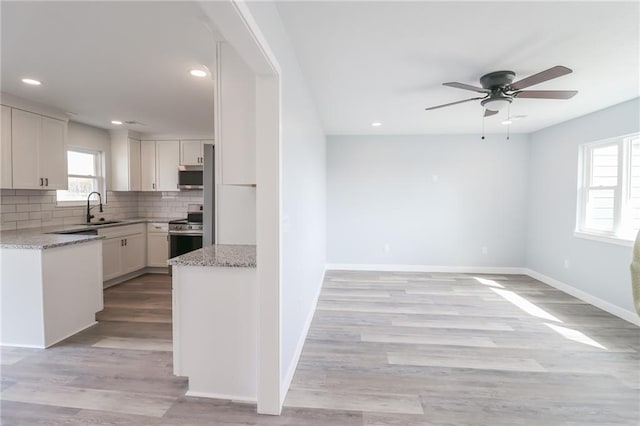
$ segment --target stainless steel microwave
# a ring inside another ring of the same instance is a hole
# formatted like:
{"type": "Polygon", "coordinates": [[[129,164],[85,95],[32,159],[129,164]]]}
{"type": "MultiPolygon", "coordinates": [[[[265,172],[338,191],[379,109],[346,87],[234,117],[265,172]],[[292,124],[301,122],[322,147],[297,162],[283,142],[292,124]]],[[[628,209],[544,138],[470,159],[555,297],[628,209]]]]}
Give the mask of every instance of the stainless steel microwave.
{"type": "Polygon", "coordinates": [[[182,165],[178,167],[178,187],[181,189],[203,189],[203,166],[194,165],[190,165],[184,166],[182,165]]]}

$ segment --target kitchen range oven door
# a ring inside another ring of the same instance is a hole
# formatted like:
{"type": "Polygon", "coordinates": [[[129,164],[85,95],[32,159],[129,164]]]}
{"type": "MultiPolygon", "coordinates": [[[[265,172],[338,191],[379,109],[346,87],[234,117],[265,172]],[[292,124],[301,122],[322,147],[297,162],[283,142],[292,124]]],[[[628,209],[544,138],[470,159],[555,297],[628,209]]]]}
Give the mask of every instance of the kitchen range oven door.
{"type": "Polygon", "coordinates": [[[174,234],[170,233],[170,258],[176,257],[189,252],[202,248],[202,234],[190,234],[186,233],[182,234],[174,234]]]}

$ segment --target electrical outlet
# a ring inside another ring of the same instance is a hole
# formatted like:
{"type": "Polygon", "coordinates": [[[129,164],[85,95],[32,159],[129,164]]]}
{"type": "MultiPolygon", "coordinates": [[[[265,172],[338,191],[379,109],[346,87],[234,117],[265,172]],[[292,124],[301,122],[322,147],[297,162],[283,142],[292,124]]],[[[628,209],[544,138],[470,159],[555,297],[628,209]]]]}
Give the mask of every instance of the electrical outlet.
{"type": "Polygon", "coordinates": [[[385,243],[384,248],[384,252],[386,253],[390,253],[391,249],[390,245],[388,244],[390,243],[385,243]]]}
{"type": "Polygon", "coordinates": [[[567,259],[565,259],[564,262],[564,267],[565,269],[569,269],[570,267],[570,261],[567,259]]]}
{"type": "Polygon", "coordinates": [[[439,182],[439,176],[437,174],[433,174],[432,177],[432,182],[435,183],[439,182]]]}
{"type": "Polygon", "coordinates": [[[481,249],[481,251],[483,255],[487,255],[488,253],[488,248],[487,246],[483,246],[481,249]]]}

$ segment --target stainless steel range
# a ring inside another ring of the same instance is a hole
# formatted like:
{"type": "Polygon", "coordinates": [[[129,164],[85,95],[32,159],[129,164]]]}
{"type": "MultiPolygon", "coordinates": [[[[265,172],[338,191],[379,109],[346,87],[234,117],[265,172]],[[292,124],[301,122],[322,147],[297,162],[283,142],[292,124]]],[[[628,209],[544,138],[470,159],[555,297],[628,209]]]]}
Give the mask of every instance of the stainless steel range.
{"type": "Polygon", "coordinates": [[[176,257],[202,247],[203,233],[203,204],[190,204],[188,207],[187,219],[175,220],[169,222],[169,229],[170,245],[169,254],[170,258],[176,257]]]}

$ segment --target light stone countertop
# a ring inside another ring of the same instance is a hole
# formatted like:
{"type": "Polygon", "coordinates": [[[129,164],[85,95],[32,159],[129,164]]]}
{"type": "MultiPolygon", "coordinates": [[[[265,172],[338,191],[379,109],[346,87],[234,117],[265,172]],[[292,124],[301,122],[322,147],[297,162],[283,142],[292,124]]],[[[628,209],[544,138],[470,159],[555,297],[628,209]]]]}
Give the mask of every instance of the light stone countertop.
{"type": "Polygon", "coordinates": [[[88,230],[95,229],[95,230],[118,226],[140,223],[159,223],[168,222],[176,218],[135,218],[133,219],[118,219],[118,223],[95,226],[88,226],[85,224],[63,225],[20,229],[4,231],[0,232],[0,248],[5,249],[38,249],[43,250],[68,245],[85,243],[91,241],[103,239],[103,236],[95,235],[59,234],[57,232],[66,232],[88,230]]]}
{"type": "Polygon", "coordinates": [[[211,245],[168,260],[168,264],[174,266],[194,266],[217,267],[240,267],[255,268],[257,264],[256,261],[256,245],[211,245]]]}

